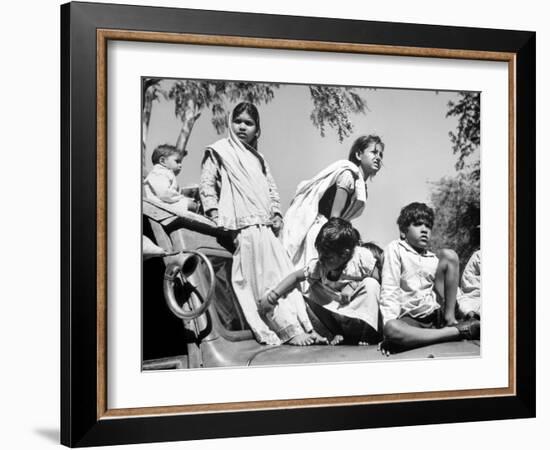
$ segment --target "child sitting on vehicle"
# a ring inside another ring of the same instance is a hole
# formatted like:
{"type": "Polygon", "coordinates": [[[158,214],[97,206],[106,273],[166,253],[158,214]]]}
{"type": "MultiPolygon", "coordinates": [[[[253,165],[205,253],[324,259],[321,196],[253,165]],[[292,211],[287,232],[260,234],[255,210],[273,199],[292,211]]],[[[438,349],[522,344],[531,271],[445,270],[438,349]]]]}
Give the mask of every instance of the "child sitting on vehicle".
{"type": "Polygon", "coordinates": [[[481,253],[479,249],[473,253],[467,263],[462,276],[460,286],[462,294],[457,297],[459,313],[466,318],[474,318],[479,319],[481,314],[481,298],[480,294],[481,276],[481,253]]]}
{"type": "Polygon", "coordinates": [[[279,299],[295,289],[305,280],[310,286],[306,295],[309,305],[329,333],[324,333],[319,329],[320,334],[327,334],[331,344],[337,344],[343,341],[359,344],[375,343],[379,341],[378,326],[379,309],[377,304],[380,288],[378,281],[372,278],[377,261],[371,250],[359,246],[360,239],[359,232],[346,220],[339,218],[331,218],[321,228],[315,240],[315,246],[319,257],[312,260],[304,267],[290,274],[275,287],[269,290],[259,302],[265,313],[276,305],[279,299]]]}
{"type": "Polygon", "coordinates": [[[193,199],[184,196],[178,184],[176,177],[180,172],[182,160],[186,153],[178,151],[174,146],[166,144],[158,146],[153,152],[152,156],[153,168],[146,177],[144,181],[145,198],[152,200],[161,207],[179,216],[185,215],[186,211],[197,212],[198,206],[193,199]]]}
{"type": "Polygon", "coordinates": [[[434,211],[424,203],[411,203],[402,209],[397,221],[401,238],[392,242],[385,248],[380,299],[380,310],[384,325],[383,329],[384,341],[381,346],[381,351],[387,355],[393,350],[402,350],[440,342],[464,339],[479,339],[480,331],[480,321],[472,319],[458,324],[455,312],[459,273],[458,257],[453,250],[440,250],[435,254],[428,250],[434,218],[434,211]]]}

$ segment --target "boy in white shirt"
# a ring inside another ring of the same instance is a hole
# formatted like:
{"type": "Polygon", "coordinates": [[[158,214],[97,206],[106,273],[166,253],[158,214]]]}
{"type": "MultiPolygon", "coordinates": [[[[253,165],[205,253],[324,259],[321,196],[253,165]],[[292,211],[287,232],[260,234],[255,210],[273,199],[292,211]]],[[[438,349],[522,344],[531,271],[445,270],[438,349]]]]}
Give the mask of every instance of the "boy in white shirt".
{"type": "Polygon", "coordinates": [[[178,151],[174,146],[166,144],[158,146],[153,152],[152,156],[153,168],[144,180],[145,197],[153,201],[165,209],[179,216],[184,215],[187,211],[196,212],[199,206],[192,199],[184,196],[179,187],[176,177],[181,172],[182,160],[186,153],[178,151]]]}
{"type": "Polygon", "coordinates": [[[424,203],[411,203],[402,209],[397,221],[400,232],[400,239],[392,242],[385,248],[380,301],[380,310],[384,325],[383,330],[384,340],[380,349],[385,355],[395,350],[402,350],[441,342],[465,339],[479,339],[480,329],[480,322],[474,319],[458,323],[455,317],[459,272],[458,256],[451,250],[440,250],[435,254],[428,250],[434,219],[434,211],[424,203]]]}

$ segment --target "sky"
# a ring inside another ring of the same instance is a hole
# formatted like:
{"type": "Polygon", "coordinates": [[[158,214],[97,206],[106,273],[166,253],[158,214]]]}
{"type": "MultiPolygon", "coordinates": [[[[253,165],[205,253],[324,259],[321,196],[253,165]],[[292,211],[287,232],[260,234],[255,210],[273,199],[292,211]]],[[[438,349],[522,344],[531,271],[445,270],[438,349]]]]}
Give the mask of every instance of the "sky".
{"type": "MultiPolygon", "coordinates": [[[[430,202],[431,182],[456,173],[454,165],[458,157],[453,154],[449,131],[456,131],[458,121],[455,117],[447,118],[448,102],[458,99],[457,92],[380,88],[355,88],[366,101],[368,109],[366,113],[351,116],[354,127],[353,133],[340,144],[334,130],[327,128],[325,137],[321,137],[319,130],[313,124],[309,116],[313,107],[308,87],[303,85],[281,84],[270,103],[257,105],[260,113],[261,135],[258,146],[268,162],[280,192],[282,208],[286,211],[300,181],[310,178],[334,161],[347,158],[350,147],[357,137],[364,134],[378,134],[385,144],[383,166],[375,178],[368,182],[368,199],[362,216],[352,221],[365,241],[373,241],[383,247],[399,236],[396,220],[402,207],[413,201],[430,202]]],[[[179,186],[198,184],[200,177],[200,165],[205,147],[226,135],[217,134],[211,123],[210,112],[205,110],[195,124],[187,145],[188,155],[183,161],[183,168],[178,177],[179,186]]],[[[146,172],[152,167],[151,154],[156,146],[163,143],[175,145],[182,124],[174,115],[174,102],[162,98],[154,103],[146,143],[146,172]]],[[[229,112],[235,104],[227,104],[226,108],[229,112]]]]}

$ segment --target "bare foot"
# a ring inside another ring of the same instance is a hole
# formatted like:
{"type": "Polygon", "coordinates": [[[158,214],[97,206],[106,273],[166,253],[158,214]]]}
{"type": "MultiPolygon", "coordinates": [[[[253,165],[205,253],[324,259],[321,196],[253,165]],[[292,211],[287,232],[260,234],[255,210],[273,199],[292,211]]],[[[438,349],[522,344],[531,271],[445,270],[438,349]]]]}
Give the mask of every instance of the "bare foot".
{"type": "Polygon", "coordinates": [[[458,322],[454,314],[447,316],[444,318],[445,322],[445,326],[449,327],[452,326],[456,325],[458,322]]]}
{"type": "Polygon", "coordinates": [[[385,339],[378,344],[378,346],[377,350],[382,353],[382,355],[388,357],[390,356],[392,352],[390,344],[385,339]]]}
{"type": "Polygon", "coordinates": [[[327,338],[324,337],[319,334],[314,330],[313,330],[308,334],[314,338],[314,343],[317,344],[327,344],[329,343],[327,338]]]}
{"type": "Polygon", "coordinates": [[[315,341],[315,337],[311,335],[313,334],[307,333],[304,333],[297,335],[292,338],[288,341],[287,340],[287,344],[291,345],[300,346],[305,346],[312,345],[315,341]]]}
{"type": "Polygon", "coordinates": [[[270,345],[280,345],[281,341],[277,335],[273,332],[270,330],[267,332],[261,332],[257,335],[257,339],[260,343],[270,345]]]}
{"type": "Polygon", "coordinates": [[[330,345],[338,345],[343,342],[344,339],[342,335],[336,334],[333,339],[330,341],[330,345]]]}
{"type": "Polygon", "coordinates": [[[359,340],[358,345],[363,346],[369,346],[370,344],[366,341],[360,341],[359,340]]]}

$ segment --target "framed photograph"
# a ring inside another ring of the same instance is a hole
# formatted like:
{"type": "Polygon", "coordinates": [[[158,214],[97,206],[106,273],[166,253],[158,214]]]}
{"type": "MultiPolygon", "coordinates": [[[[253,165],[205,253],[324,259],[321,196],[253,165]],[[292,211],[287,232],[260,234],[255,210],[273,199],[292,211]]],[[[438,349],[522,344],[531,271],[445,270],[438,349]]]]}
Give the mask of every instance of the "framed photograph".
{"type": "Polygon", "coordinates": [[[531,32],[70,2],[61,7],[62,100],[62,193],[61,442],[72,447],[533,417],[535,413],[535,85],[535,33],[531,32]]]}

